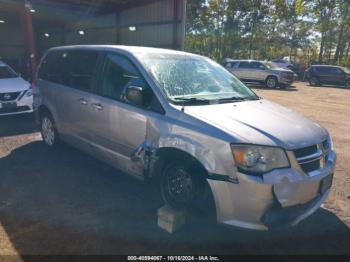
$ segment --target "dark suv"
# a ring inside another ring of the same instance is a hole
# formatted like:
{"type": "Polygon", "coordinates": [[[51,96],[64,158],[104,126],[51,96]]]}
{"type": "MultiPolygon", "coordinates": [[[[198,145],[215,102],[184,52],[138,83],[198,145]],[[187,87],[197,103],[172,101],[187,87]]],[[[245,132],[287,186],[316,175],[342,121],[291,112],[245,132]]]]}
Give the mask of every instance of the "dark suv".
{"type": "Polygon", "coordinates": [[[350,70],[344,67],[328,65],[313,65],[306,70],[306,76],[311,86],[319,86],[323,84],[329,84],[345,86],[345,87],[350,88],[350,70]]]}

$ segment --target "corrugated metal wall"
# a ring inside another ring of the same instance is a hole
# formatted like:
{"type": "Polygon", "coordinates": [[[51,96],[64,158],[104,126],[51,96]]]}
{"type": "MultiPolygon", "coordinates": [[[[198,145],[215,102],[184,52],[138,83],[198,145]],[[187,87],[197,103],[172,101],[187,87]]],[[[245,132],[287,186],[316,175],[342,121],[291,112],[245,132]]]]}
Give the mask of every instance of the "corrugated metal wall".
{"type": "MultiPolygon", "coordinates": [[[[177,49],[183,49],[184,40],[185,6],[186,0],[148,0],[146,1],[136,0],[123,9],[121,9],[116,6],[114,10],[105,10],[103,14],[95,15],[94,12],[75,11],[68,8],[56,10],[53,6],[42,4],[38,6],[38,12],[33,14],[34,45],[36,50],[36,60],[38,61],[46,50],[51,47],[64,45],[87,44],[119,44],[158,47],[177,49]],[[82,30],[85,34],[78,34],[82,30]]],[[[27,63],[26,45],[18,11],[13,11],[6,20],[6,23],[0,24],[0,57],[9,62],[17,69],[23,73],[22,67],[25,67],[27,63]]]]}
{"type": "Polygon", "coordinates": [[[117,37],[116,14],[107,14],[105,15],[97,16],[90,18],[82,19],[78,22],[70,26],[65,28],[65,39],[64,37],[65,44],[116,44],[117,37]],[[80,35],[78,31],[84,31],[84,35],[80,35]]]}
{"type": "MultiPolygon", "coordinates": [[[[38,45],[43,49],[58,45],[89,44],[118,44],[159,47],[179,49],[183,49],[184,37],[184,6],[185,0],[160,0],[147,4],[137,5],[124,10],[116,10],[115,13],[83,18],[60,29],[54,28],[46,28],[42,26],[36,28],[38,45]],[[49,33],[51,38],[45,38],[44,33],[49,33]],[[84,31],[84,35],[79,34],[80,29],[84,31]],[[173,10],[176,6],[177,10],[173,10]]],[[[135,3],[141,3],[136,0],[135,3]]]]}
{"type": "Polygon", "coordinates": [[[174,0],[164,0],[162,1],[158,1],[150,4],[129,9],[123,11],[119,14],[120,34],[120,43],[130,45],[143,45],[164,47],[181,49],[183,40],[183,13],[184,0],[176,1],[174,6],[174,0]],[[130,31],[129,26],[136,28],[136,31],[130,31]],[[174,42],[174,29],[176,30],[175,43],[174,42]],[[175,12],[174,8],[178,8],[175,12]],[[174,23],[178,24],[174,27],[174,23]]]}

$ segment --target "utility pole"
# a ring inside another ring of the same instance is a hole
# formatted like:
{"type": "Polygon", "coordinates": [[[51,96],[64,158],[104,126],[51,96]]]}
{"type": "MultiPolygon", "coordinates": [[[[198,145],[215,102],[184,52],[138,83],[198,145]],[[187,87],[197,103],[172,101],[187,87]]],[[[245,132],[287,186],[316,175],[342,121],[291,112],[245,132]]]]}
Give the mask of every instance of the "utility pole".
{"type": "Polygon", "coordinates": [[[35,75],[36,69],[36,58],[34,42],[33,30],[32,19],[32,13],[35,12],[30,3],[28,0],[22,0],[22,3],[20,7],[20,13],[22,24],[22,28],[24,32],[25,43],[27,56],[28,58],[26,65],[27,63],[27,71],[28,77],[32,80],[33,80],[35,75]]]}

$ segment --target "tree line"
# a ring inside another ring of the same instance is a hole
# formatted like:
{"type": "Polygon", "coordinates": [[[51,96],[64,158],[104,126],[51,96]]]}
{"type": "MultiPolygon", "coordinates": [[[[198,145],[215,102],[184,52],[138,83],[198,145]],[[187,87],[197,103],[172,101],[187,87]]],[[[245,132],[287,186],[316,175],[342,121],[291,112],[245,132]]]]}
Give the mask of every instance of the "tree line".
{"type": "Polygon", "coordinates": [[[219,61],[225,58],[256,59],[275,59],[287,56],[307,66],[313,61],[330,64],[350,65],[350,0],[188,0],[187,5],[187,14],[185,48],[188,51],[208,56],[219,61]]]}

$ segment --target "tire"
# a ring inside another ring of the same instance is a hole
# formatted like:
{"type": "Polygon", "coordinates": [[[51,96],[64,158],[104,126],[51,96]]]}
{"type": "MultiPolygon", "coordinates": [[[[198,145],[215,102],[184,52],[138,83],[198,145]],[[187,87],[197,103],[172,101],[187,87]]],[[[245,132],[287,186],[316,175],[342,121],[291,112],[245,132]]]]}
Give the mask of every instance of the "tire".
{"type": "Polygon", "coordinates": [[[319,86],[320,84],[320,82],[318,78],[316,77],[311,77],[309,80],[310,87],[311,86],[319,86]]]}
{"type": "Polygon", "coordinates": [[[350,82],[347,82],[345,85],[346,88],[350,89],[350,82]]]}
{"type": "Polygon", "coordinates": [[[59,136],[57,131],[55,127],[55,124],[52,117],[49,113],[43,113],[40,118],[40,127],[42,138],[44,142],[47,146],[51,148],[56,147],[60,144],[59,136]]]}
{"type": "Polygon", "coordinates": [[[266,87],[273,89],[274,88],[278,88],[279,84],[278,86],[278,81],[276,77],[272,76],[270,76],[266,79],[265,83],[266,87]]]}
{"type": "Polygon", "coordinates": [[[202,171],[193,165],[193,162],[184,160],[172,160],[167,164],[166,164],[162,172],[160,181],[161,185],[161,191],[162,197],[165,203],[174,208],[180,210],[186,210],[195,213],[199,213],[207,215],[207,217],[215,217],[215,205],[210,188],[202,171]]]}

